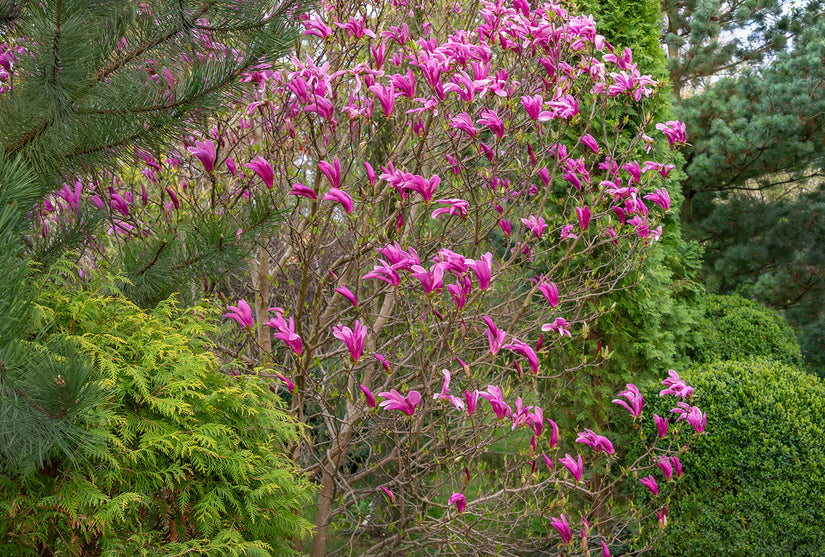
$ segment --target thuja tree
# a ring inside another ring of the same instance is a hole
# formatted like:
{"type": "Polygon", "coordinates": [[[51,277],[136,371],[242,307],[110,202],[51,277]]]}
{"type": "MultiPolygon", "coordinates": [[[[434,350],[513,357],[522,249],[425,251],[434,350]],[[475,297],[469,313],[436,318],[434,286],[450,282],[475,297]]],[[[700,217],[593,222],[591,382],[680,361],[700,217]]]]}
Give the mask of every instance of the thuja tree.
{"type": "MultiPolygon", "coordinates": [[[[685,434],[704,431],[706,416],[689,402],[691,391],[679,378],[669,378],[670,395],[684,398],[674,409],[670,433],[647,435],[638,459],[620,468],[610,438],[581,424],[573,431],[559,431],[555,421],[564,411],[551,403],[589,366],[610,354],[609,347],[583,344],[592,319],[611,310],[598,300],[617,288],[664,232],[660,223],[671,202],[662,182],[673,166],[643,149],[661,130],[671,146],[685,141],[679,122],[655,124],[649,109],[658,85],[634,65],[630,51],[616,51],[597,33],[591,18],[574,16],[556,4],[535,9],[519,1],[514,7],[487,3],[476,5],[331,4],[304,20],[304,38],[288,69],[259,68],[246,77],[255,87],[247,103],[184,149],[181,163],[156,169],[156,183],[139,177],[118,177],[104,203],[117,245],[136,243],[208,209],[228,215],[269,203],[281,212],[283,223],[260,241],[251,276],[240,272],[218,284],[222,292],[238,292],[227,308],[228,327],[216,346],[289,399],[292,414],[311,427],[310,439],[292,446],[292,456],[320,485],[311,555],[346,553],[574,554],[620,547],[663,512],[655,470],[683,450],[685,434]],[[638,118],[612,117],[632,107],[638,118]],[[539,259],[546,266],[541,276],[531,269],[539,259]]],[[[647,417],[639,390],[630,384],[618,400],[638,423],[647,417]]],[[[244,242],[248,230],[240,224],[223,242],[244,242]]],[[[98,246],[95,257],[111,255],[98,246]]]]}
{"type": "Polygon", "coordinates": [[[81,284],[71,259],[58,260],[49,273],[38,278],[35,314],[27,331],[41,343],[26,343],[30,363],[43,366],[67,353],[55,354],[54,345],[71,347],[86,374],[64,372],[57,363],[50,366],[53,375],[49,383],[33,385],[25,402],[38,408],[34,423],[19,424],[16,438],[4,432],[3,467],[0,476],[0,551],[5,555],[186,555],[290,555],[298,553],[294,540],[307,533],[310,524],[300,515],[313,493],[307,482],[298,479],[284,448],[298,439],[299,431],[274,394],[252,378],[222,374],[207,341],[217,323],[215,311],[202,306],[186,312],[170,299],[146,313],[122,297],[108,280],[89,277],[81,284]],[[83,427],[83,443],[69,445],[70,457],[52,454],[44,467],[26,470],[25,432],[63,423],[83,427]],[[81,396],[75,403],[84,413],[72,408],[61,417],[66,398],[81,396]]]}

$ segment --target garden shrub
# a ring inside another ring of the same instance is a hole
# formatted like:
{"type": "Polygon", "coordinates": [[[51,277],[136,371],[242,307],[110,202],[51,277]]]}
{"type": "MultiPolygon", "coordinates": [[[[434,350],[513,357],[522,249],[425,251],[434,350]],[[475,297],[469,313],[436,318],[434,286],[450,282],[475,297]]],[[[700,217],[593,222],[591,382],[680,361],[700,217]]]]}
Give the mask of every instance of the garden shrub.
{"type": "Polygon", "coordinates": [[[756,358],[763,358],[798,366],[802,364],[802,354],[795,332],[780,314],[756,302],[736,296],[713,295],[709,293],[704,302],[704,317],[699,326],[699,343],[694,348],[691,355],[693,360],[698,363],[712,362],[716,360],[732,360],[756,358]]]}
{"type": "MultiPolygon", "coordinates": [[[[825,386],[821,379],[786,364],[765,360],[717,361],[680,374],[696,389],[695,403],[705,409],[709,417],[706,431],[698,440],[693,450],[681,457],[685,473],[679,481],[682,489],[675,491],[668,505],[669,523],[654,551],[654,555],[687,557],[740,556],[805,556],[822,555],[822,526],[825,522],[825,446],[821,443],[825,432],[825,386]]],[[[670,407],[658,401],[658,415],[665,415],[670,407]]],[[[651,402],[659,397],[647,396],[651,402]]]]}
{"type": "Polygon", "coordinates": [[[169,299],[147,313],[116,294],[44,286],[38,298],[37,336],[71,343],[94,364],[97,384],[107,395],[89,422],[97,442],[81,444],[73,460],[54,454],[45,466],[27,471],[7,465],[0,472],[0,555],[288,555],[294,553],[292,541],[308,533],[310,527],[300,514],[311,499],[311,490],[284,455],[286,445],[297,442],[300,430],[280,407],[279,399],[253,376],[233,377],[220,373],[204,339],[216,319],[199,308],[185,313],[169,299]]]}

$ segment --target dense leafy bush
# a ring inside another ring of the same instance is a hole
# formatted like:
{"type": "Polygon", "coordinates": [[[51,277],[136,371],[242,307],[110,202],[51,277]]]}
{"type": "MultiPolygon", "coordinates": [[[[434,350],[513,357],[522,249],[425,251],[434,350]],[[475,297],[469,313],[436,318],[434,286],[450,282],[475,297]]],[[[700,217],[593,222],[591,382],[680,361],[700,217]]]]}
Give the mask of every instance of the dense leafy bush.
{"type": "MultiPolygon", "coordinates": [[[[685,474],[680,480],[682,489],[673,494],[668,509],[669,521],[655,553],[662,556],[799,556],[822,555],[821,533],[825,518],[825,446],[821,443],[825,432],[825,385],[821,379],[784,364],[762,360],[716,362],[681,374],[696,390],[696,402],[710,416],[705,434],[698,440],[694,449],[682,457],[685,474]]],[[[656,411],[661,415],[669,410],[664,400],[656,411]]]]}
{"type": "Polygon", "coordinates": [[[794,365],[802,365],[802,356],[795,332],[782,316],[758,303],[736,296],[707,295],[704,304],[704,317],[699,327],[698,344],[693,348],[692,359],[698,363],[711,362],[717,360],[731,360],[757,358],[763,358],[794,365]]]}
{"type": "MultiPolygon", "coordinates": [[[[78,446],[74,461],[54,454],[44,467],[26,472],[7,466],[0,476],[0,555],[244,555],[293,554],[288,541],[307,533],[309,524],[299,516],[303,506],[309,501],[310,490],[284,456],[284,444],[297,442],[298,428],[279,407],[278,399],[251,376],[232,378],[220,373],[203,340],[215,319],[200,312],[182,312],[173,301],[164,302],[148,314],[117,295],[45,286],[37,300],[39,311],[34,332],[42,339],[61,338],[88,356],[98,376],[89,378],[107,395],[88,423],[97,441],[78,446]]],[[[59,387],[62,379],[59,375],[53,379],[59,387]]]]}

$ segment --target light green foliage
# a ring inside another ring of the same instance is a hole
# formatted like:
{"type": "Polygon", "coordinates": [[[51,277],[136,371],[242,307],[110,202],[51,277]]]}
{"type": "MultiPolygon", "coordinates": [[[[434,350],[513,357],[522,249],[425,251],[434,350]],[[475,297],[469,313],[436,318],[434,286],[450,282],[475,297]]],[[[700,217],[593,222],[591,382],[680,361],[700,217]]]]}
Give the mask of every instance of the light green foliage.
{"type": "Polygon", "coordinates": [[[698,363],[708,363],[718,360],[735,360],[755,358],[770,360],[798,366],[802,364],[802,354],[794,331],[782,316],[758,303],[736,296],[707,295],[704,299],[704,315],[698,330],[698,341],[691,351],[691,358],[698,363]]]}
{"type": "Polygon", "coordinates": [[[312,491],[284,455],[286,446],[297,441],[299,428],[280,407],[279,400],[254,377],[230,377],[220,373],[204,338],[213,332],[214,316],[202,308],[183,312],[171,299],[160,304],[149,314],[98,284],[95,292],[80,288],[58,287],[45,283],[37,299],[36,333],[45,338],[60,338],[93,362],[98,387],[107,395],[96,408],[89,426],[98,441],[77,446],[74,462],[56,454],[40,469],[23,474],[9,468],[0,478],[0,537],[6,541],[0,553],[17,555],[56,554],[135,555],[253,555],[291,555],[291,541],[308,533],[309,525],[301,516],[312,491]]]}
{"type": "MultiPolygon", "coordinates": [[[[825,446],[821,443],[825,432],[825,386],[821,379],[784,364],[762,360],[715,362],[681,374],[698,394],[693,402],[709,415],[707,429],[694,448],[681,458],[684,469],[681,488],[674,493],[668,505],[669,523],[653,554],[664,557],[811,556],[822,554],[822,526],[825,522],[825,446]]],[[[664,401],[650,391],[648,401],[659,406],[657,411],[661,416],[669,410],[664,401]]]]}

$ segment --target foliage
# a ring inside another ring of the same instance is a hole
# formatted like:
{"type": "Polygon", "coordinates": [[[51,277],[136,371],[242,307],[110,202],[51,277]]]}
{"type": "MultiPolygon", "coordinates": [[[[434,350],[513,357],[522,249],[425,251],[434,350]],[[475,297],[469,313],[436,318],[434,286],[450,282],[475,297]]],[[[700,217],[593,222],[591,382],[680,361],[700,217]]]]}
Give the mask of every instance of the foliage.
{"type": "Polygon", "coordinates": [[[810,2],[808,11],[792,6],[781,0],[738,0],[731,2],[696,0],[663,0],[662,7],[667,20],[663,38],[668,50],[668,69],[676,98],[681,99],[709,87],[716,78],[733,75],[743,66],[759,66],[793,43],[792,36],[808,23],[810,15],[816,12],[817,1],[810,2]]]}
{"type": "MultiPolygon", "coordinates": [[[[568,404],[572,407],[583,406],[590,409],[599,420],[605,419],[609,402],[616,387],[632,380],[653,379],[683,356],[688,346],[694,342],[695,330],[700,318],[698,272],[701,267],[701,252],[696,243],[683,240],[679,215],[684,200],[678,184],[686,177],[681,169],[684,162],[678,154],[673,161],[676,167],[665,180],[671,195],[672,212],[665,215],[662,222],[666,231],[641,264],[623,280],[622,287],[601,302],[616,308],[591,324],[590,343],[595,346],[600,343],[610,349],[612,356],[589,370],[590,380],[580,389],[573,388],[568,404]]],[[[659,2],[647,0],[614,2],[610,0],[583,2],[583,11],[593,14],[599,30],[613,45],[617,52],[629,46],[641,71],[652,74],[658,79],[666,80],[666,57],[660,45],[662,14],[659,2]]],[[[657,120],[673,120],[673,106],[669,95],[663,95],[654,109],[657,120]]],[[[661,137],[653,148],[660,153],[665,152],[668,144],[661,137]]]]}
{"type": "MultiPolygon", "coordinates": [[[[48,347],[50,339],[59,339],[95,364],[90,379],[106,396],[96,406],[88,425],[95,442],[76,445],[72,459],[56,455],[34,471],[7,467],[0,480],[0,536],[5,540],[4,551],[20,555],[179,555],[195,552],[207,555],[285,555],[293,553],[289,540],[307,534],[309,525],[301,516],[312,491],[284,456],[285,447],[298,441],[297,426],[280,407],[278,399],[254,377],[232,377],[219,372],[204,337],[212,332],[212,316],[203,306],[184,312],[171,300],[159,304],[151,314],[141,310],[99,283],[92,289],[47,280],[41,284],[33,333],[48,347]]],[[[49,384],[71,390],[53,375],[49,384]]]]}
{"type": "Polygon", "coordinates": [[[192,127],[191,114],[197,110],[215,110],[231,98],[230,92],[237,89],[239,75],[263,60],[275,60],[285,51],[291,38],[287,23],[294,10],[293,4],[283,1],[273,13],[271,4],[263,2],[149,2],[64,0],[48,2],[12,2],[18,8],[4,18],[4,40],[23,51],[14,55],[14,77],[0,99],[0,144],[8,155],[20,155],[27,167],[37,175],[41,193],[58,188],[64,176],[74,170],[92,173],[111,167],[118,156],[127,161],[135,144],[154,149],[192,127]]]}
{"type": "MultiPolygon", "coordinates": [[[[277,381],[294,417],[308,426],[309,436],[290,449],[294,459],[319,485],[311,555],[396,553],[501,555],[586,553],[604,543],[616,548],[638,535],[661,504],[657,495],[639,497],[638,473],[657,450],[655,439],[643,439],[640,463],[616,467],[612,442],[584,426],[612,435],[609,425],[574,419],[557,435],[544,410],[561,420],[566,408],[552,404],[609,354],[589,338],[591,326],[613,310],[606,297],[635,285],[635,274],[663,234],[672,199],[665,188],[681,138],[680,123],[656,124],[660,86],[633,61],[630,51],[617,51],[597,33],[592,20],[550,3],[534,10],[521,0],[512,7],[486,2],[473,6],[371,2],[326,4],[302,18],[304,34],[290,63],[280,68],[258,66],[241,77],[250,84],[245,101],[217,112],[198,136],[185,137],[177,149],[138,151],[146,168],[101,172],[80,170],[41,204],[37,217],[47,224],[44,241],[78,219],[75,206],[88,204],[104,213],[110,228],[84,244],[78,266],[85,271],[106,265],[126,269],[147,305],[175,287],[165,276],[184,268],[162,257],[214,252],[189,249],[193,235],[239,245],[237,270],[224,264],[226,253],[216,254],[218,271],[199,270],[182,277],[189,296],[196,292],[195,277],[231,300],[215,347],[248,374],[277,381]],[[250,229],[246,215],[279,213],[282,225],[267,231],[250,229]],[[256,256],[241,260],[251,243],[258,245],[256,256]],[[661,130],[668,141],[651,153],[661,130]],[[588,520],[597,530],[577,536],[588,520]]],[[[630,385],[624,395],[637,422],[644,410],[630,385]]]]}
{"type": "Polygon", "coordinates": [[[704,275],[708,290],[723,294],[738,293],[780,311],[800,332],[800,340],[810,368],[825,369],[821,354],[825,351],[825,327],[821,313],[823,264],[821,254],[821,180],[825,150],[823,67],[825,22],[821,2],[816,0],[791,7],[781,2],[725,2],[723,12],[717,14],[717,4],[704,2],[694,5],[672,2],[667,9],[679,11],[679,30],[686,43],[673,42],[675,35],[668,35],[671,44],[683,44],[678,56],[671,55],[671,79],[691,91],[678,102],[677,115],[686,122],[688,139],[692,146],[685,151],[687,179],[682,182],[687,201],[681,209],[687,235],[702,242],[706,255],[704,275]]]}
{"type": "Polygon", "coordinates": [[[629,1],[613,0],[588,0],[581,3],[581,12],[593,15],[599,30],[619,51],[627,47],[631,49],[639,66],[645,73],[649,73],[659,80],[667,78],[665,57],[660,44],[662,19],[663,15],[660,3],[656,0],[633,0],[629,1]]]}
{"type": "Polygon", "coordinates": [[[825,190],[800,195],[797,199],[768,202],[742,197],[717,207],[702,226],[715,239],[707,252],[706,277],[709,289],[718,292],[737,292],[780,311],[790,323],[798,328],[800,343],[808,365],[814,369],[825,370],[822,350],[825,326],[825,314],[820,302],[825,294],[822,272],[825,267],[821,245],[825,240],[822,213],[825,208],[825,190]]]}
{"type": "Polygon", "coordinates": [[[789,325],[782,316],[758,303],[736,296],[706,295],[704,302],[704,317],[698,331],[699,341],[691,351],[690,356],[696,363],[710,363],[717,360],[730,360],[759,359],[772,360],[794,366],[800,366],[802,362],[802,355],[795,331],[789,325]]]}
{"type": "MultiPolygon", "coordinates": [[[[821,379],[779,362],[755,359],[746,361],[719,361],[682,373],[696,388],[696,400],[710,415],[706,433],[700,437],[691,453],[682,457],[685,476],[681,479],[683,490],[672,495],[668,506],[669,522],[653,555],[695,557],[742,555],[769,556],[773,555],[812,556],[821,554],[821,526],[825,520],[825,451],[821,442],[825,429],[825,386],[821,379]]],[[[661,404],[656,410],[661,414],[668,410],[661,404]]]]}
{"type": "MultiPolygon", "coordinates": [[[[0,277],[0,430],[2,464],[38,468],[56,451],[71,457],[76,447],[87,439],[85,421],[97,399],[86,360],[55,337],[47,347],[39,338],[27,338],[31,291],[25,283],[33,261],[43,274],[71,247],[81,247],[75,265],[93,267],[95,250],[85,251],[104,217],[114,229],[115,221],[101,207],[112,209],[113,195],[101,183],[114,169],[123,170],[135,154],[162,147],[205,116],[202,111],[221,107],[239,87],[239,75],[256,64],[280,57],[292,36],[288,20],[295,8],[286,2],[273,12],[271,3],[75,1],[0,2],[0,26],[4,36],[0,49],[0,241],[4,247],[0,260],[4,272],[0,277]],[[56,372],[73,391],[62,398],[54,396],[56,372]],[[75,184],[67,176],[74,171],[83,174],[86,184],[75,184]],[[54,204],[43,196],[57,190],[54,204]]],[[[163,260],[176,279],[190,279],[198,272],[207,280],[224,271],[223,251],[237,257],[244,250],[222,249],[220,234],[179,234],[174,240],[188,242],[188,248],[164,250],[178,258],[163,260]]],[[[145,302],[157,302],[173,288],[144,289],[130,295],[145,302]]],[[[134,283],[137,290],[152,282],[169,286],[156,275],[134,283]]],[[[214,218],[202,230],[214,232],[214,218]]]]}

